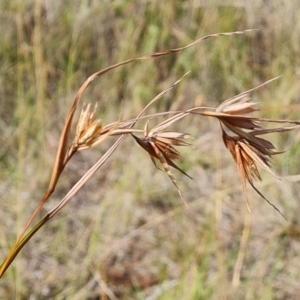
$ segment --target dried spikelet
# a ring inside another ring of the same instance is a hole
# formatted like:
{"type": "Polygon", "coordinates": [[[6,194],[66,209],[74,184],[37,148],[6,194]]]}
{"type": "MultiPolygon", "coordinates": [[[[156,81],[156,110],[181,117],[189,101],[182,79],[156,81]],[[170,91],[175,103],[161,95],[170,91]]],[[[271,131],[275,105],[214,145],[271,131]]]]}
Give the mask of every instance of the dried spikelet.
{"type": "Polygon", "coordinates": [[[132,134],[132,135],[136,141],[144,150],[148,152],[153,163],[158,169],[155,159],[159,160],[165,171],[177,189],[180,196],[186,204],[181,192],[178,187],[176,180],[171,171],[169,166],[171,166],[178,170],[185,175],[190,178],[192,178],[174,163],[173,161],[181,158],[180,152],[172,146],[186,146],[191,145],[183,140],[191,137],[189,134],[171,131],[163,131],[166,127],[180,119],[188,113],[180,113],[164,121],[152,129],[153,130],[148,131],[148,122],[146,123],[144,131],[144,138],[139,138],[132,134]]]}
{"type": "Polygon", "coordinates": [[[251,98],[247,95],[238,96],[232,99],[226,101],[221,104],[216,108],[215,112],[207,111],[200,113],[203,115],[215,117],[219,119],[221,123],[227,127],[231,131],[237,134],[237,135],[242,134],[243,136],[243,129],[248,129],[248,130],[260,128],[259,123],[260,119],[252,116],[244,116],[248,114],[258,110],[254,107],[257,103],[251,101],[251,98]]]}
{"type": "Polygon", "coordinates": [[[270,168],[270,160],[271,154],[266,154],[260,151],[255,147],[249,144],[244,140],[237,137],[231,137],[225,133],[223,129],[223,140],[226,147],[231,154],[237,165],[238,170],[248,210],[250,211],[249,203],[247,194],[246,185],[247,181],[259,195],[285,218],[278,208],[267,199],[254,185],[253,180],[262,180],[258,169],[258,165],[263,168],[263,169],[277,178],[280,179],[270,168]]]}
{"type": "Polygon", "coordinates": [[[73,150],[80,151],[90,148],[102,142],[107,136],[107,131],[105,135],[102,132],[103,126],[100,119],[95,119],[96,110],[97,106],[95,105],[94,109],[95,110],[91,111],[91,102],[87,106],[82,109],[76,129],[76,135],[71,147],[73,150]]]}
{"type": "Polygon", "coordinates": [[[257,179],[261,181],[261,177],[258,169],[258,165],[267,172],[279,179],[282,179],[274,173],[270,167],[270,161],[273,155],[283,153],[275,151],[274,145],[265,139],[257,136],[271,133],[289,131],[300,127],[298,126],[284,127],[269,129],[265,129],[261,127],[261,122],[289,123],[298,124],[298,122],[266,119],[250,116],[247,115],[257,110],[256,103],[251,100],[249,93],[245,92],[233,98],[227,100],[218,106],[214,112],[210,111],[201,112],[202,115],[211,116],[217,118],[220,122],[224,144],[231,154],[237,165],[248,209],[250,211],[246,188],[247,181],[258,194],[279,212],[284,217],[282,213],[268,200],[264,196],[253,184],[253,180],[257,179]]]}

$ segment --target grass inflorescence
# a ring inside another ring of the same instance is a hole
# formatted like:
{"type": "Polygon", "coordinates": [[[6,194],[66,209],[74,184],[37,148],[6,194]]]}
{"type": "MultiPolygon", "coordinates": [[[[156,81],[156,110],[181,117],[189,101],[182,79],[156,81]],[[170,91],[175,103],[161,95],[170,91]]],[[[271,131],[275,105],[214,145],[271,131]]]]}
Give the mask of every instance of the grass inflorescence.
{"type": "MultiPolygon", "coordinates": [[[[297,295],[297,259],[288,251],[296,251],[299,234],[296,200],[298,175],[288,177],[296,183],[293,187],[281,180],[290,168],[293,174],[298,174],[298,167],[293,163],[298,153],[296,145],[298,139],[296,67],[299,57],[299,45],[294,40],[287,46],[291,25],[287,19],[280,26],[271,22],[276,15],[275,4],[265,5],[259,0],[251,7],[239,2],[226,5],[193,1],[166,4],[147,1],[139,5],[123,1],[99,4],[79,1],[76,7],[39,1],[28,5],[19,0],[2,6],[3,12],[0,21],[7,27],[0,50],[3,61],[0,87],[3,95],[1,117],[1,138],[3,142],[0,149],[2,206],[1,219],[5,220],[1,236],[1,270],[0,293],[7,297],[42,297],[79,299],[93,297],[108,299],[144,298],[155,299],[202,299],[213,298],[270,299],[297,295]],[[262,198],[289,221],[281,220],[270,207],[257,202],[262,198]],[[242,193],[248,207],[254,212],[249,216],[241,200],[242,193]],[[56,148],[57,152],[50,181],[48,177],[56,148]],[[257,99],[263,102],[262,111],[258,112],[257,99]],[[284,135],[287,144],[280,140],[279,135],[284,135]],[[292,148],[290,154],[284,152],[287,146],[292,148]],[[96,64],[103,69],[94,73],[96,64]],[[254,27],[261,30],[237,30],[254,27]],[[262,171],[266,171],[273,179],[268,179],[262,171]],[[256,16],[255,10],[267,13],[256,16]],[[279,73],[284,75],[270,83],[279,73]],[[176,189],[183,201],[178,201],[176,189]],[[287,285],[286,276],[292,276],[287,285]],[[285,148],[274,149],[277,144],[285,148]]],[[[298,14],[287,4],[285,13],[298,14]]]]}

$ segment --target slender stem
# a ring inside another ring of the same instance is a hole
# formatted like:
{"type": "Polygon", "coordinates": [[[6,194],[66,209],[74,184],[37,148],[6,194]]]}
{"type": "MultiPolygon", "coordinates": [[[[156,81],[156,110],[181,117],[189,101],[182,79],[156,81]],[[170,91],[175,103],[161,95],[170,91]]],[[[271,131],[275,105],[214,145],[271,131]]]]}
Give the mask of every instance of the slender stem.
{"type": "Polygon", "coordinates": [[[25,237],[14,247],[13,251],[10,252],[10,254],[3,263],[0,268],[0,278],[2,277],[7,269],[20,251],[26,244],[37,231],[49,220],[49,217],[47,213],[33,229],[31,229],[29,233],[27,233],[25,237]]]}

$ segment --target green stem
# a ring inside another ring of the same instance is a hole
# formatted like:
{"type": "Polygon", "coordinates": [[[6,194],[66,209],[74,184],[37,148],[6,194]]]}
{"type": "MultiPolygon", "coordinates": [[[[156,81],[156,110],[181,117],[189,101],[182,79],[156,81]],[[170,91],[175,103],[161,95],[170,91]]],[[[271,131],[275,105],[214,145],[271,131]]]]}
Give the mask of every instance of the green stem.
{"type": "Polygon", "coordinates": [[[2,277],[7,269],[13,261],[19,252],[26,244],[31,238],[46,222],[50,220],[50,218],[49,214],[46,214],[35,227],[30,230],[31,231],[27,233],[18,244],[13,251],[6,259],[2,264],[0,268],[0,278],[2,277]]]}

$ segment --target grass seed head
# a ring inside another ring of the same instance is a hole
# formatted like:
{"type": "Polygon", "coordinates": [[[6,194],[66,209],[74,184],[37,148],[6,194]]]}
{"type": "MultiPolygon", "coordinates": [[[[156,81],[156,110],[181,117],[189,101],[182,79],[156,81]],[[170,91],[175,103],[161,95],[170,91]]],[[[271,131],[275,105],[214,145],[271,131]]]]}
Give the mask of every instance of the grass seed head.
{"type": "Polygon", "coordinates": [[[186,146],[191,145],[183,140],[191,137],[190,135],[185,133],[170,131],[163,131],[166,127],[178,120],[182,118],[185,114],[179,113],[178,116],[174,116],[164,121],[149,131],[148,128],[148,121],[145,126],[144,131],[144,137],[140,138],[132,134],[137,143],[149,154],[152,161],[157,169],[156,159],[159,160],[164,170],[167,174],[177,189],[180,196],[183,200],[186,205],[186,203],[178,187],[177,182],[170,169],[169,166],[171,166],[190,178],[191,177],[173,162],[181,158],[180,152],[173,146],[186,146]]]}
{"type": "Polygon", "coordinates": [[[262,180],[259,171],[258,166],[260,167],[273,176],[279,179],[281,178],[273,172],[270,167],[270,161],[273,155],[283,153],[274,151],[275,148],[273,144],[265,139],[257,136],[263,132],[264,134],[274,132],[274,129],[261,129],[260,122],[264,120],[262,119],[250,116],[248,114],[258,110],[255,107],[256,103],[252,101],[248,94],[243,94],[227,100],[218,106],[215,112],[208,112],[208,115],[218,118],[221,126],[223,141],[227,149],[228,149],[237,165],[239,175],[248,209],[250,211],[246,188],[246,183],[248,182],[256,192],[280,213],[284,217],[282,213],[268,200],[264,196],[254,185],[254,180],[262,180]]]}
{"type": "MultiPolygon", "coordinates": [[[[260,147],[256,147],[252,145],[246,140],[242,139],[238,137],[232,137],[226,134],[226,132],[222,129],[224,144],[231,154],[233,158],[236,163],[245,198],[246,204],[249,211],[251,211],[247,194],[246,185],[247,181],[257,193],[270,205],[276,210],[285,218],[278,208],[267,199],[255,186],[253,181],[258,180],[262,181],[258,168],[259,166],[272,175],[277,178],[282,179],[272,171],[270,167],[270,162],[271,154],[266,154],[260,147]]],[[[269,142],[262,139],[264,141],[269,143],[269,142]]],[[[277,153],[274,152],[273,155],[277,153]]]]}
{"type": "Polygon", "coordinates": [[[101,131],[103,127],[100,119],[95,119],[97,105],[92,112],[90,102],[87,106],[82,109],[77,126],[76,130],[76,134],[75,138],[73,142],[73,147],[80,151],[80,150],[84,150],[92,147],[100,142],[101,138],[101,131]]]}

